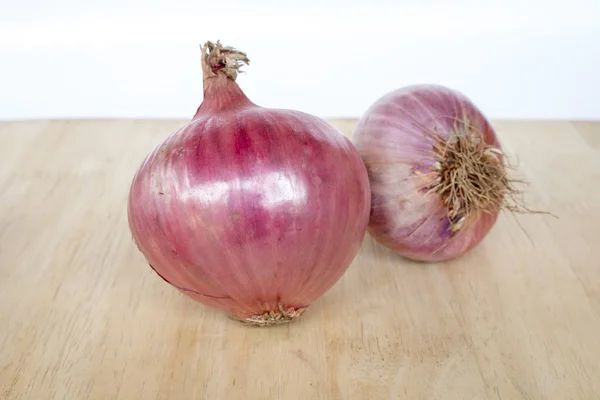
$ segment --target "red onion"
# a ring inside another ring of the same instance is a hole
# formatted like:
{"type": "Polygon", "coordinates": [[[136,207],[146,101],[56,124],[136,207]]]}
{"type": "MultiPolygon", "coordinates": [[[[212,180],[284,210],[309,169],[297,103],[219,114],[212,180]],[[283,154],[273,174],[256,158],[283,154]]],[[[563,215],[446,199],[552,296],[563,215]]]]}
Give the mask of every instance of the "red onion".
{"type": "Polygon", "coordinates": [[[488,233],[494,224],[501,208],[516,209],[508,200],[514,200],[516,191],[507,175],[500,144],[490,123],[477,107],[461,93],[444,87],[433,85],[415,85],[391,92],[379,99],[369,108],[356,125],[352,138],[366,165],[369,173],[372,194],[369,232],[376,240],[407,258],[423,261],[442,261],[461,255],[475,247],[488,233]]]}
{"type": "Polygon", "coordinates": [[[129,224],[136,244],[156,273],[186,295],[208,306],[225,311],[237,319],[258,325],[286,322],[300,316],[309,305],[331,288],[347,269],[358,252],[368,224],[370,199],[367,170],[353,144],[334,127],[321,119],[298,111],[261,108],[247,98],[235,81],[241,65],[249,63],[246,54],[232,48],[208,42],[203,48],[204,99],[192,120],[157,146],[145,159],[133,179],[128,206],[129,224]]]}

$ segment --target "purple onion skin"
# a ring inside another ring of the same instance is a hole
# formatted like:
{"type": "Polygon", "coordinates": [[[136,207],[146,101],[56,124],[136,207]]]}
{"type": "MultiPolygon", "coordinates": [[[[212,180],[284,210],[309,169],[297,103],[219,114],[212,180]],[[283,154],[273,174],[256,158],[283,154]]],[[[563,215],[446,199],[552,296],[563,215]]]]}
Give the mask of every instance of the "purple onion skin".
{"type": "Polygon", "coordinates": [[[448,210],[437,193],[425,190],[433,183],[435,176],[434,164],[437,159],[433,147],[432,135],[426,133],[435,131],[445,139],[454,133],[455,123],[466,115],[470,117],[470,122],[481,134],[485,143],[500,149],[500,144],[492,127],[480,110],[467,98],[459,92],[438,85],[414,85],[390,92],[375,102],[358,121],[352,136],[352,140],[362,157],[369,172],[372,199],[370,219],[368,230],[371,236],[400,255],[413,260],[432,262],[455,258],[471,250],[483,240],[497,220],[498,212],[482,213],[466,221],[460,232],[452,236],[449,229],[448,210]]]}
{"type": "Polygon", "coordinates": [[[334,127],[321,119],[297,111],[260,108],[248,100],[233,80],[215,79],[205,89],[205,98],[193,120],[160,144],[147,157],[137,172],[131,187],[128,210],[130,227],[135,241],[153,269],[165,280],[188,296],[208,306],[225,311],[241,319],[284,308],[304,309],[325,293],[339,280],[359,251],[369,220],[370,195],[367,171],[354,145],[334,127]]]}

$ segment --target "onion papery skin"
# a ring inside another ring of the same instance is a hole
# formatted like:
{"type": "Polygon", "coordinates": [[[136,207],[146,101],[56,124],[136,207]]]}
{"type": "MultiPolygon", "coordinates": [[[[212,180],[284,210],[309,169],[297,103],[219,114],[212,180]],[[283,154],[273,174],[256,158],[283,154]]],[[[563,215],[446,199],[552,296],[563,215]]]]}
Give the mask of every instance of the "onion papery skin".
{"type": "Polygon", "coordinates": [[[439,192],[428,190],[438,182],[440,166],[445,162],[434,149],[436,143],[445,143],[459,131],[467,129],[480,140],[483,146],[494,149],[495,162],[502,164],[503,160],[500,143],[490,123],[479,109],[465,96],[455,90],[441,86],[424,84],[405,87],[391,92],[378,99],[364,114],[356,125],[351,138],[361,155],[369,173],[371,192],[371,212],[368,230],[371,236],[400,255],[413,260],[432,262],[448,260],[468,252],[481,242],[496,222],[500,208],[492,206],[470,215],[452,228],[448,208],[439,192]]]}
{"type": "Polygon", "coordinates": [[[217,71],[212,74],[205,69],[204,99],[192,121],[159,144],[144,160],[132,182],[128,204],[129,225],[136,244],[156,273],[186,295],[208,306],[225,311],[237,319],[258,325],[269,325],[294,319],[335,284],[347,269],[359,251],[369,220],[370,195],[367,171],[353,144],[334,127],[321,119],[298,111],[262,108],[249,101],[234,80],[217,71]]]}

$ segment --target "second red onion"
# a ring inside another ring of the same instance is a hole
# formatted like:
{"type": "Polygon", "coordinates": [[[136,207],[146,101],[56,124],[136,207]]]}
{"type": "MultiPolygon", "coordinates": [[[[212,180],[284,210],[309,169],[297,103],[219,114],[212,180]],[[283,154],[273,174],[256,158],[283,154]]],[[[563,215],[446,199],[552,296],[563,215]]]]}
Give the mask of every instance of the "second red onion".
{"type": "Polygon", "coordinates": [[[415,85],[390,92],[375,102],[365,113],[357,124],[352,138],[368,169],[371,184],[372,198],[369,231],[374,238],[403,256],[420,261],[442,261],[461,255],[475,247],[488,233],[496,221],[499,211],[504,208],[512,209],[517,192],[507,174],[500,144],[493,128],[481,111],[464,95],[454,90],[436,85],[415,85]]]}

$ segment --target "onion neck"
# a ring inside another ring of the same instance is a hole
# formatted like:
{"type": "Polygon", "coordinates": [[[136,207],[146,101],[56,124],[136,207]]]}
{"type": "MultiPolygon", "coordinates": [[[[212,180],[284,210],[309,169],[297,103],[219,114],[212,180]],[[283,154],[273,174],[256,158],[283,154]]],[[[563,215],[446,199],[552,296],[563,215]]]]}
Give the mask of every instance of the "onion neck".
{"type": "Polygon", "coordinates": [[[204,95],[204,99],[194,116],[195,119],[204,114],[219,112],[242,107],[254,105],[243,92],[236,82],[238,74],[244,64],[249,64],[249,60],[245,53],[230,47],[224,47],[218,42],[215,44],[208,42],[202,47],[202,64],[204,95]]]}

